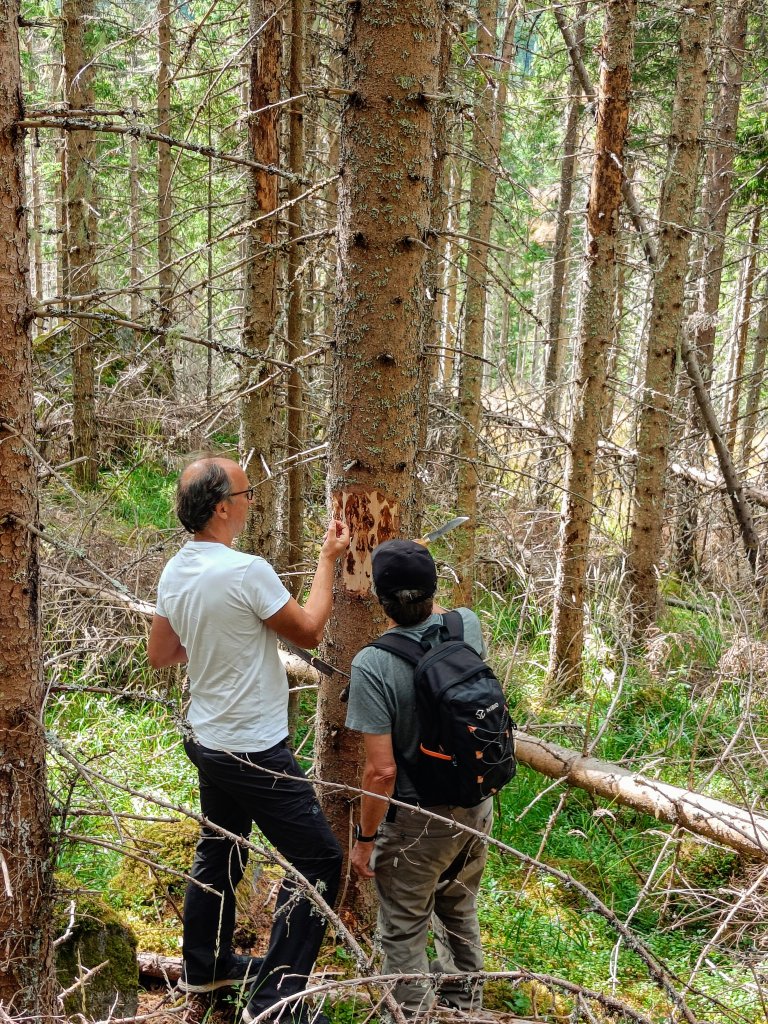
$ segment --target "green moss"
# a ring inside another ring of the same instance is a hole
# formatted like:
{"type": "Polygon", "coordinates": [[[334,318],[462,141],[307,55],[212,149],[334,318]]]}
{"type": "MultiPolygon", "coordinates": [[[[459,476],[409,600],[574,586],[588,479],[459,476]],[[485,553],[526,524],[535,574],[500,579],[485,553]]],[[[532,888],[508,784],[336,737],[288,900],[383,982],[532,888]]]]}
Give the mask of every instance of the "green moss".
{"type": "Polygon", "coordinates": [[[678,861],[679,868],[691,886],[710,890],[715,887],[725,884],[731,880],[739,865],[739,856],[735,853],[717,846],[686,839],[681,843],[678,861]]]}
{"type": "Polygon", "coordinates": [[[134,1014],[137,1006],[138,968],[136,959],[137,941],[135,934],[118,913],[108,905],[100,895],[79,888],[73,876],[59,872],[56,877],[56,897],[54,907],[54,927],[56,935],[68,937],[56,948],[56,970],[59,983],[65,989],[71,987],[83,972],[106,964],[65,999],[64,1008],[68,1014],[80,1012],[92,1017],[100,1017],[115,1009],[118,1016],[134,1014]]]}
{"type": "Polygon", "coordinates": [[[120,905],[135,908],[154,906],[158,913],[163,913],[169,899],[176,900],[182,896],[186,885],[184,874],[190,868],[200,831],[198,823],[194,819],[184,818],[178,821],[144,823],[133,836],[135,850],[143,859],[128,856],[124,857],[122,867],[109,883],[109,890],[120,905]]]}

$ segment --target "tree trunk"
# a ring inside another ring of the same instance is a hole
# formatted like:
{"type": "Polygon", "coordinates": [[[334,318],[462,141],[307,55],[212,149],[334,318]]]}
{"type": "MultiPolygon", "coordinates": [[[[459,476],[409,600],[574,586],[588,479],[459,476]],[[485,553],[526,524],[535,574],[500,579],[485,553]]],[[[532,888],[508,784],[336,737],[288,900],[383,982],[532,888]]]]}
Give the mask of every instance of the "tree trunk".
{"type": "MultiPolygon", "coordinates": [[[[42,300],[44,291],[43,276],[42,236],[43,221],[41,197],[41,173],[38,164],[37,152],[40,147],[40,140],[34,136],[28,148],[28,158],[29,178],[32,190],[32,221],[30,234],[31,238],[32,276],[32,294],[35,300],[42,300]]],[[[30,31],[27,35],[27,50],[29,57],[29,66],[27,82],[30,95],[34,93],[37,64],[37,52],[35,48],[35,34],[30,31]]],[[[36,329],[33,322],[32,331],[36,329]]]]}
{"type": "MultiPolygon", "coordinates": [[[[278,187],[276,175],[257,169],[251,169],[248,194],[247,261],[245,273],[243,344],[251,355],[245,364],[243,386],[246,390],[241,409],[241,444],[251,468],[251,479],[259,481],[250,518],[242,537],[243,549],[273,560],[276,553],[277,492],[271,469],[278,426],[278,414],[274,382],[270,380],[272,366],[266,359],[276,357],[275,325],[277,314],[277,258],[276,254],[278,187]]],[[[250,0],[250,19],[252,41],[248,129],[250,158],[264,165],[277,165],[279,157],[279,109],[274,106],[280,99],[281,23],[273,0],[250,0]]]]}
{"type": "Polygon", "coordinates": [[[741,461],[745,474],[749,474],[761,392],[764,381],[766,354],[768,347],[768,277],[764,285],[757,331],[755,341],[752,367],[749,380],[749,389],[745,414],[741,453],[741,461]]]}
{"type": "MultiPolygon", "coordinates": [[[[299,274],[301,250],[296,240],[301,236],[303,229],[302,207],[297,198],[304,188],[295,179],[288,184],[288,198],[292,204],[288,214],[288,230],[287,285],[289,289],[287,323],[287,361],[293,364],[289,373],[287,389],[287,424],[286,457],[295,459],[288,472],[288,569],[292,574],[288,585],[294,597],[300,592],[302,581],[299,572],[303,555],[304,501],[306,470],[298,458],[304,447],[303,383],[301,373],[295,361],[301,353],[303,341],[302,284],[299,274]]],[[[298,97],[302,91],[302,81],[304,58],[304,0],[291,0],[291,18],[289,92],[292,97],[298,97]]],[[[290,107],[289,134],[289,167],[297,176],[304,173],[303,99],[294,99],[290,107]]]]}
{"type": "MultiPolygon", "coordinates": [[[[292,205],[288,213],[288,235],[287,276],[288,298],[286,358],[292,365],[288,375],[286,394],[286,457],[290,460],[287,478],[287,568],[289,575],[287,585],[294,598],[300,596],[304,580],[301,570],[303,560],[305,491],[306,469],[299,457],[304,448],[304,390],[302,374],[295,360],[301,355],[303,343],[303,290],[300,272],[302,251],[297,241],[303,230],[303,210],[298,198],[303,188],[297,180],[290,180],[288,187],[288,198],[292,205]]],[[[299,97],[302,91],[302,78],[304,71],[304,51],[305,17],[303,0],[292,0],[290,26],[289,92],[292,97],[299,97]]],[[[304,107],[302,99],[296,98],[289,107],[288,160],[290,169],[297,175],[304,174],[304,107]]],[[[299,693],[293,693],[289,702],[289,731],[294,736],[298,724],[299,708],[299,693]]]]}
{"type": "Polygon", "coordinates": [[[665,486],[670,430],[670,417],[676,352],[680,337],[684,310],[684,292],[695,203],[700,137],[706,98],[707,52],[710,30],[710,0],[693,0],[680,10],[681,25],[678,68],[670,133],[668,166],[662,190],[659,214],[660,233],[648,338],[643,400],[640,412],[637,467],[633,502],[628,564],[633,612],[632,630],[635,641],[641,640],[656,617],[658,576],[662,557],[666,491],[665,486]]]}
{"type": "MultiPolygon", "coordinates": [[[[66,136],[67,277],[64,290],[68,296],[93,293],[98,287],[94,231],[95,221],[91,214],[94,202],[94,186],[93,173],[95,146],[92,133],[83,131],[67,131],[66,136]]],[[[73,456],[80,461],[73,466],[75,479],[79,486],[91,487],[97,484],[99,464],[98,458],[93,333],[87,321],[75,319],[70,328],[72,358],[73,456]]],[[[93,16],[93,0],[63,0],[62,9],[66,101],[70,109],[82,110],[93,105],[93,66],[87,61],[84,49],[85,22],[93,16]]],[[[89,302],[79,303],[74,299],[71,305],[76,309],[85,309],[89,302]]]]}
{"type": "MultiPolygon", "coordinates": [[[[561,164],[560,185],[556,220],[547,327],[547,355],[544,383],[544,413],[546,421],[553,424],[560,416],[562,378],[568,341],[562,330],[567,294],[567,275],[572,219],[573,186],[577,163],[579,113],[582,99],[580,78],[573,63],[569,79],[563,158],[561,164]]],[[[549,506],[551,500],[550,476],[555,466],[557,444],[551,439],[543,442],[537,468],[536,491],[536,504],[549,506]]],[[[586,24],[585,2],[581,1],[576,13],[577,22],[574,40],[580,54],[583,47],[586,24]]]]}
{"type": "MultiPolygon", "coordinates": [[[[158,224],[157,247],[158,271],[158,356],[156,372],[161,393],[172,392],[174,385],[174,372],[173,353],[170,349],[167,333],[173,324],[173,301],[175,277],[172,265],[172,220],[173,212],[172,189],[172,161],[171,147],[163,142],[157,142],[157,216],[158,224]]],[[[158,37],[157,130],[159,134],[170,135],[171,123],[170,115],[171,85],[171,0],[158,0],[158,37]]]]}
{"type": "MultiPolygon", "coordinates": [[[[553,254],[551,289],[547,322],[547,359],[545,377],[545,416],[550,423],[558,418],[560,406],[560,390],[567,340],[561,333],[567,281],[567,268],[572,216],[573,187],[578,155],[578,125],[582,96],[580,79],[576,69],[572,66],[569,79],[566,121],[553,254]]],[[[576,23],[574,38],[580,52],[583,48],[586,25],[586,1],[580,0],[574,12],[576,23]]]]}
{"type": "MultiPolygon", "coordinates": [[[[337,310],[329,448],[329,483],[335,513],[351,525],[351,545],[337,579],[327,658],[344,670],[361,645],[381,631],[384,619],[370,588],[371,549],[389,537],[410,536],[416,521],[415,474],[418,437],[418,403],[425,342],[431,335],[431,305],[426,295],[426,266],[430,227],[434,137],[430,96],[435,96],[440,37],[440,6],[437,0],[370,0],[364,6],[348,5],[343,84],[351,91],[342,109],[338,236],[337,310]]],[[[319,696],[316,750],[320,779],[357,785],[361,758],[360,736],[344,729],[345,707],[339,701],[339,683],[333,680],[322,683],[319,696]]],[[[354,802],[347,793],[324,792],[322,805],[346,849],[354,816],[354,802]]],[[[355,882],[346,899],[361,913],[367,885],[355,882]]]]}
{"type": "Polygon", "coordinates": [[[7,1013],[48,1024],[54,1017],[56,988],[51,929],[52,868],[42,712],[45,693],[41,671],[38,548],[35,536],[26,526],[38,520],[36,469],[29,447],[34,437],[31,325],[23,141],[15,123],[23,118],[20,57],[17,29],[19,10],[15,0],[0,5],[0,188],[3,198],[0,208],[0,389],[0,510],[0,635],[3,639],[0,666],[0,861],[3,897],[0,901],[0,1004],[7,1013]]]}
{"type": "MultiPolygon", "coordinates": [[[[717,88],[712,111],[712,144],[706,150],[702,208],[700,216],[703,250],[698,282],[697,315],[695,320],[693,344],[698,351],[705,388],[710,389],[726,241],[726,231],[733,195],[734,157],[736,150],[736,132],[741,97],[749,0],[729,0],[723,7],[719,36],[722,54],[716,73],[717,88]]],[[[699,509],[691,489],[684,486],[676,549],[677,570],[686,576],[695,572],[699,509]]],[[[694,401],[690,406],[692,445],[703,465],[706,444],[705,433],[696,415],[696,405],[694,401]]]]}
{"type": "Polygon", "coordinates": [[[648,778],[611,763],[584,756],[578,752],[523,733],[516,733],[516,756],[519,762],[550,778],[565,780],[567,784],[674,825],[736,850],[752,858],[768,861],[768,819],[743,808],[687,790],[648,778]]]}
{"type": "MultiPolygon", "coordinates": [[[[139,177],[140,170],[139,151],[139,138],[131,137],[129,145],[129,181],[130,203],[128,213],[128,226],[130,238],[130,320],[138,321],[142,313],[142,303],[139,283],[141,276],[141,242],[140,233],[141,211],[141,195],[139,177]]],[[[138,109],[138,99],[134,95],[131,99],[131,104],[134,110],[138,109]]]]}
{"type": "Polygon", "coordinates": [[[699,281],[698,304],[699,317],[693,341],[700,354],[702,375],[707,386],[711,376],[726,240],[726,228],[733,195],[734,158],[736,151],[736,133],[746,55],[745,46],[749,0],[730,0],[724,3],[721,30],[722,59],[717,71],[718,87],[713,107],[711,133],[716,142],[707,149],[704,193],[701,219],[704,236],[704,251],[699,281]]]}
{"type": "Polygon", "coordinates": [[[706,383],[699,367],[696,352],[687,338],[682,338],[682,353],[697,402],[717,457],[726,487],[739,528],[747,557],[753,572],[764,613],[766,609],[766,578],[764,560],[761,556],[761,546],[753,521],[748,497],[737,472],[724,437],[717,420],[706,383]]]}
{"type": "MultiPolygon", "coordinates": [[[[453,384],[457,348],[459,344],[459,320],[458,311],[459,267],[458,263],[459,243],[457,239],[453,239],[446,251],[447,268],[446,274],[443,334],[442,338],[443,354],[441,373],[441,386],[447,400],[450,396],[453,384]]],[[[462,168],[460,163],[456,160],[449,176],[449,212],[448,227],[450,232],[455,232],[459,226],[458,209],[461,197],[462,181],[462,168]]]]}
{"type": "Polygon", "coordinates": [[[756,272],[762,208],[758,208],[753,215],[745,267],[740,309],[734,342],[735,348],[734,371],[730,380],[728,408],[726,418],[726,442],[730,455],[734,456],[737,432],[739,428],[739,416],[744,368],[752,309],[752,299],[756,272]]]}
{"type": "Polygon", "coordinates": [[[575,385],[576,400],[566,465],[550,651],[549,679],[552,689],[572,691],[580,685],[586,574],[594,487],[594,471],[605,393],[607,363],[613,339],[616,298],[615,250],[622,193],[622,161],[628,121],[628,104],[632,67],[636,0],[612,0],[607,4],[603,39],[594,162],[587,215],[588,237],[586,285],[580,324],[578,366],[575,385]]]}
{"type": "Polygon", "coordinates": [[[456,579],[453,589],[453,605],[471,605],[474,573],[477,496],[480,480],[477,465],[477,438],[480,425],[488,258],[492,223],[496,173],[495,168],[497,147],[493,145],[498,133],[495,124],[496,109],[493,84],[496,79],[497,0],[479,0],[475,62],[474,124],[471,149],[473,156],[470,175],[470,194],[467,233],[472,240],[468,243],[466,268],[467,280],[459,381],[458,411],[459,415],[458,470],[456,509],[458,514],[468,516],[469,521],[454,544],[456,579]]]}

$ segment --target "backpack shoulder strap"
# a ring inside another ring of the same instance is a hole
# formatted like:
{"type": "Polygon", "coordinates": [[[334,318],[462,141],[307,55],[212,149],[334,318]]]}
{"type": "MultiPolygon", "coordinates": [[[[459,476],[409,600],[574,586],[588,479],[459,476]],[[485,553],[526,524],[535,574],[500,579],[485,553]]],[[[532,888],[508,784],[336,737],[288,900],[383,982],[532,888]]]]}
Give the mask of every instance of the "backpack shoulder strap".
{"type": "Polygon", "coordinates": [[[448,639],[453,640],[464,640],[464,624],[463,619],[459,612],[455,610],[451,610],[442,615],[443,624],[448,633],[448,639]]]}
{"type": "Polygon", "coordinates": [[[366,645],[386,651],[402,658],[412,665],[416,666],[425,652],[418,641],[398,634],[385,634],[366,645]]]}

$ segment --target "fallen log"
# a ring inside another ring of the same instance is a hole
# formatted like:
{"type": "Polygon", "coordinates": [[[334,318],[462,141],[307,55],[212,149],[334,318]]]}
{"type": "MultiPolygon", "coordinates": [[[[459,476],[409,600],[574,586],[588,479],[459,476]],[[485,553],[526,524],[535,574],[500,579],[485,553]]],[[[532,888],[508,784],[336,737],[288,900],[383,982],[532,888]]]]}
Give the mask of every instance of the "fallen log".
{"type": "Polygon", "coordinates": [[[768,819],[747,809],[649,778],[611,763],[584,756],[577,751],[519,732],[516,737],[516,755],[519,762],[552,779],[562,779],[569,785],[650,815],[659,820],[685,829],[755,859],[768,860],[768,819]]]}

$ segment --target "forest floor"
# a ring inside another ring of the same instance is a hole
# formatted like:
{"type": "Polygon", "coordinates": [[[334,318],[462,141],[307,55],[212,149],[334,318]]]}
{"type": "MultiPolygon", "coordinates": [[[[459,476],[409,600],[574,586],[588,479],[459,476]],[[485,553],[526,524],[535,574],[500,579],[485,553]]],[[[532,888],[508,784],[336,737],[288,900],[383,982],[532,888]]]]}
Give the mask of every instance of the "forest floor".
{"type": "MultiPolygon", "coordinates": [[[[663,1024],[676,1012],[644,961],[570,885],[522,862],[526,855],[575,879],[595,894],[655,962],[664,965],[697,1020],[754,1024],[767,1019],[768,883],[764,866],[615,803],[611,804],[522,767],[499,801],[493,835],[504,847],[492,849],[480,894],[479,909],[488,969],[509,976],[488,983],[486,1003],[497,1020],[568,1020],[580,1007],[568,984],[615,995],[635,1018],[663,1024]]],[[[45,522],[52,538],[76,536],[76,546],[45,547],[45,652],[51,686],[46,727],[80,767],[51,751],[49,774],[53,803],[69,816],[58,848],[60,869],[76,876],[82,888],[101,894],[136,934],[141,949],[178,957],[183,876],[190,863],[198,826],[183,810],[197,807],[195,779],[179,742],[180,678],[176,673],[151,674],[146,663],[147,616],[120,603],[102,573],[126,582],[133,594],[150,601],[157,570],[182,539],[172,517],[173,478],[159,467],[139,480],[116,478],[110,497],[89,498],[87,528],[66,492],[46,492],[45,522]]],[[[513,716],[524,730],[663,781],[761,811],[768,795],[765,773],[768,726],[765,641],[734,596],[665,580],[664,589],[673,599],[641,657],[631,657],[625,648],[626,626],[617,576],[596,569],[590,604],[583,687],[553,702],[545,688],[550,621],[546,566],[535,576],[530,564],[502,573],[499,559],[477,606],[497,673],[508,691],[513,716]]],[[[269,897],[257,895],[251,878],[238,944],[255,952],[269,925],[269,897]]],[[[141,1010],[162,1024],[179,1020],[184,1008],[163,988],[141,994],[141,1010]]],[[[366,1024],[373,1006],[361,998],[334,1003],[332,1024],[366,1024]]],[[[302,693],[300,739],[307,739],[305,767],[311,771],[314,694],[302,693]]],[[[322,966],[353,978],[354,959],[340,946],[328,951],[322,966]]],[[[267,856],[253,855],[256,879],[273,888],[276,878],[267,856]]],[[[593,999],[578,1019],[603,1021],[611,1017],[593,999]]],[[[212,1024],[229,1024],[227,1005],[208,1015],[212,1024]]],[[[435,554],[449,565],[450,551],[435,554]]]]}

